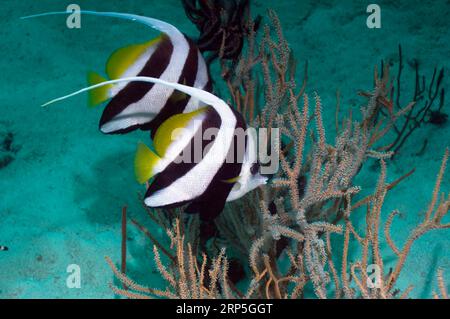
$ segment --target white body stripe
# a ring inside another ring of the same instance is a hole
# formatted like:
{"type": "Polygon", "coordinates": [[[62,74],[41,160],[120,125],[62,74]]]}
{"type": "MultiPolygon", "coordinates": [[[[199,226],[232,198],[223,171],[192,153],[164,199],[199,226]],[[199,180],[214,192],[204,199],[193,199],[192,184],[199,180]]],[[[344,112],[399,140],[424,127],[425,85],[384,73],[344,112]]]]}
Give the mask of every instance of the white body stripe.
{"type": "MultiPolygon", "coordinates": [[[[193,86],[196,88],[204,89],[207,84],[209,80],[208,70],[204,59],[200,52],[197,49],[198,61],[198,67],[195,81],[193,86]]],[[[191,97],[184,111],[184,113],[186,113],[194,111],[205,105],[198,100],[197,98],[193,97],[191,97]]]]}
{"type": "Polygon", "coordinates": [[[221,167],[231,146],[236,122],[234,115],[230,110],[230,113],[224,111],[221,115],[222,123],[216,138],[208,152],[203,159],[184,175],[176,180],[168,187],[160,190],[145,199],[145,204],[151,207],[155,207],[168,205],[191,200],[196,198],[202,195],[213,180],[214,177],[221,167]],[[233,126],[228,125],[233,123],[233,126]]]}
{"type": "MultiPolygon", "coordinates": [[[[167,102],[174,90],[166,86],[155,84],[140,100],[127,106],[123,111],[118,114],[111,120],[106,123],[101,127],[101,131],[105,133],[109,133],[138,124],[143,124],[148,122],[158,114],[167,102]]],[[[179,35],[171,35],[170,40],[173,46],[173,51],[168,66],[161,75],[159,79],[169,82],[177,83],[181,75],[189,53],[190,47],[183,34],[179,33],[179,35]]]]}
{"type": "Polygon", "coordinates": [[[202,113],[191,120],[186,127],[182,128],[182,134],[178,135],[177,137],[170,145],[167,149],[166,152],[156,166],[154,170],[155,174],[161,172],[180,155],[181,152],[191,143],[194,136],[202,127],[202,123],[206,116],[206,113],[202,113]]]}
{"type": "Polygon", "coordinates": [[[249,192],[253,190],[262,185],[266,184],[268,180],[268,177],[262,176],[259,172],[255,173],[251,173],[251,169],[254,164],[258,162],[258,158],[257,134],[255,129],[251,127],[247,127],[247,140],[246,151],[239,176],[239,180],[238,180],[229,194],[226,200],[228,202],[233,201],[240,198],[249,192]]]}

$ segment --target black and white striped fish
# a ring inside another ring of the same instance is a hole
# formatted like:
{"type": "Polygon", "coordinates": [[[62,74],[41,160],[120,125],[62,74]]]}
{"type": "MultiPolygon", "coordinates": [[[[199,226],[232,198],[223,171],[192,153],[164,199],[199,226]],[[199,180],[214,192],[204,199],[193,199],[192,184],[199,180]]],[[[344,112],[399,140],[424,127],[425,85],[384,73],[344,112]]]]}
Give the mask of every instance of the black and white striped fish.
{"type": "MultiPolygon", "coordinates": [[[[83,11],[79,13],[125,19],[138,22],[162,32],[160,36],[150,41],[139,44],[135,44],[116,50],[109,58],[106,65],[106,72],[109,79],[113,80],[126,77],[143,76],[154,77],[166,81],[185,85],[211,91],[211,82],[207,66],[200,52],[194,42],[187,37],[171,24],[155,19],[127,13],[83,11]]],[[[110,100],[104,110],[99,125],[100,130],[105,134],[126,133],[136,129],[151,130],[153,136],[158,126],[168,118],[175,114],[194,111],[200,107],[197,99],[175,92],[173,88],[158,84],[143,82],[134,82],[128,83],[122,82],[115,85],[102,86],[90,92],[89,101],[90,105],[94,106],[110,100]]],[[[88,80],[91,85],[106,81],[106,78],[91,71],[88,75],[88,80]]],[[[26,18],[71,13],[69,12],[50,12],[25,17],[26,18]]]]}
{"type": "Polygon", "coordinates": [[[168,207],[177,206],[189,203],[186,212],[199,213],[202,220],[210,220],[214,218],[222,211],[226,201],[235,200],[257,187],[266,183],[268,178],[253,169],[256,164],[256,136],[247,136],[243,145],[238,139],[243,137],[235,134],[237,130],[246,131],[246,124],[241,114],[234,110],[218,97],[203,90],[150,77],[131,77],[105,82],[83,89],[63,97],[47,102],[44,106],[106,85],[127,82],[142,82],[160,84],[182,92],[195,98],[209,106],[190,113],[175,115],[160,125],[155,134],[154,141],[155,152],[141,144],[139,145],[135,163],[138,180],[142,183],[154,177],[145,196],[145,204],[150,207],[168,207]],[[190,150],[195,142],[195,134],[202,134],[202,152],[207,146],[207,151],[200,160],[176,161],[177,157],[185,151],[190,150]],[[217,134],[209,140],[204,140],[205,132],[207,128],[217,128],[217,134]],[[183,133],[179,138],[173,139],[173,130],[190,128],[187,133],[183,133]],[[243,152],[239,149],[242,144],[245,148],[243,152]]]}

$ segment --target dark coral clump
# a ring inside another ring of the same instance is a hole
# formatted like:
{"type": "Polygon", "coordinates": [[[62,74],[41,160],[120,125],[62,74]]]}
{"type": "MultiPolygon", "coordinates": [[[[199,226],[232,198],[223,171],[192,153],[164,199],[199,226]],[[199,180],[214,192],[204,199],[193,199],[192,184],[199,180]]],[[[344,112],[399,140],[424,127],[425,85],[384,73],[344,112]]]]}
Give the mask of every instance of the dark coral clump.
{"type": "Polygon", "coordinates": [[[428,122],[432,124],[440,126],[445,124],[446,123],[448,119],[448,115],[438,110],[436,111],[432,111],[430,112],[428,122]]]}
{"type": "MultiPolygon", "coordinates": [[[[245,36],[248,31],[249,9],[249,0],[182,0],[183,5],[187,16],[197,27],[200,32],[200,35],[197,41],[197,45],[202,52],[208,51],[213,52],[212,56],[208,59],[209,62],[218,57],[233,60],[237,58],[242,50],[245,36]]],[[[257,28],[257,23],[254,27],[257,28]]]]}

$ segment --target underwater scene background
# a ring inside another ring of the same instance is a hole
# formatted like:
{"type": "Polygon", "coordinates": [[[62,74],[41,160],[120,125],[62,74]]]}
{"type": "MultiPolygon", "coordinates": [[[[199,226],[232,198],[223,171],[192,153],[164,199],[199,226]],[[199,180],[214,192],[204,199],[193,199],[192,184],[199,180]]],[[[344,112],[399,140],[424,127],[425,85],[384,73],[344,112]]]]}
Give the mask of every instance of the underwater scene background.
{"type": "MultiPolygon", "coordinates": [[[[9,250],[0,251],[0,298],[115,298],[109,285],[115,278],[104,257],[108,256],[115,262],[120,261],[121,235],[121,209],[125,204],[132,218],[143,221],[148,219],[137,194],[144,190],[135,180],[132,166],[137,141],[149,139],[145,132],[138,131],[131,134],[107,136],[97,130],[101,108],[86,109],[86,97],[81,95],[47,108],[40,108],[41,103],[86,86],[86,72],[93,70],[103,70],[105,61],[114,50],[127,44],[145,41],[159,34],[139,25],[126,21],[83,15],[81,29],[66,28],[66,17],[58,16],[24,20],[19,17],[43,12],[64,10],[73,1],[29,0],[18,1],[2,0],[0,15],[1,82],[0,99],[0,244],[9,250]],[[81,272],[81,288],[69,289],[66,283],[68,265],[79,265],[81,272]]],[[[392,74],[396,73],[399,61],[398,46],[402,47],[403,63],[402,105],[406,105],[414,97],[416,61],[428,82],[432,77],[434,68],[443,69],[444,76],[441,87],[448,91],[450,63],[450,1],[377,1],[382,11],[382,28],[370,30],[366,25],[368,1],[341,1],[255,0],[250,2],[252,15],[265,15],[269,7],[277,13],[286,38],[300,67],[308,62],[307,94],[316,92],[322,97],[324,128],[332,133],[335,123],[336,92],[339,91],[341,107],[357,112],[364,99],[357,92],[372,90],[374,69],[383,60],[392,65],[392,74]]],[[[415,167],[415,172],[388,193],[383,207],[382,220],[386,221],[391,210],[398,209],[400,214],[391,230],[394,242],[403,242],[413,227],[421,221],[430,198],[445,149],[450,146],[450,123],[444,121],[437,124],[425,123],[409,137],[394,160],[387,162],[387,181],[391,183],[415,167]]],[[[416,298],[429,298],[437,286],[436,271],[441,267],[447,279],[450,275],[450,232],[446,229],[427,233],[414,244],[397,284],[404,290],[411,282],[415,287],[410,296],[416,298]]],[[[80,7],[87,10],[127,12],[167,21],[195,39],[199,32],[186,16],[179,0],[78,1],[80,7]]],[[[165,287],[154,263],[152,245],[136,228],[128,227],[127,274],[141,284],[153,287],[165,287]]],[[[377,167],[357,176],[355,183],[363,189],[376,185],[379,172],[377,167]]],[[[450,186],[449,174],[442,180],[441,191],[448,193],[450,186]]],[[[147,226],[155,236],[162,236],[166,231],[152,226],[147,226]]],[[[448,114],[450,110],[448,101],[444,101],[442,112],[448,114]]],[[[384,256],[388,265],[394,254],[384,256]]],[[[212,71],[212,76],[219,76],[217,66],[212,71]]],[[[381,242],[382,251],[388,248],[386,242],[381,242]]]]}

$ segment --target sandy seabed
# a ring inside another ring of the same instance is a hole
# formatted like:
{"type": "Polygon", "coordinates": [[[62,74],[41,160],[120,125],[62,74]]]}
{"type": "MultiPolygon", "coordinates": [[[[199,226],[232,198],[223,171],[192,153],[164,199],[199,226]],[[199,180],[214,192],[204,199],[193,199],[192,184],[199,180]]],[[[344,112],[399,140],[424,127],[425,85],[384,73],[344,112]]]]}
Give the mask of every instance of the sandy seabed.
{"type": "MultiPolygon", "coordinates": [[[[148,140],[147,134],[138,132],[124,136],[105,136],[97,130],[102,107],[91,110],[86,108],[86,96],[79,96],[48,108],[39,107],[43,102],[85,86],[87,70],[103,71],[106,59],[113,50],[124,45],[148,40],[158,34],[138,24],[101,17],[82,17],[82,29],[67,29],[64,17],[47,17],[34,20],[19,20],[21,16],[47,11],[64,10],[70,2],[45,0],[2,1],[0,14],[1,89],[0,95],[0,163],[6,163],[0,170],[0,244],[8,247],[9,251],[0,251],[0,298],[114,298],[108,284],[113,281],[113,276],[104,259],[106,255],[117,261],[120,257],[120,210],[125,203],[134,217],[145,221],[145,215],[137,198],[137,192],[143,189],[134,180],[132,163],[137,140],[148,140]],[[81,267],[81,289],[67,289],[67,266],[75,263],[81,267]]],[[[414,82],[413,58],[420,63],[422,72],[430,79],[434,66],[443,67],[445,73],[444,88],[449,88],[450,46],[450,4],[446,1],[377,1],[382,10],[382,29],[373,30],[366,27],[366,5],[356,1],[336,1],[260,0],[253,2],[254,15],[272,7],[278,14],[300,67],[308,60],[309,67],[308,93],[317,91],[323,99],[325,122],[330,132],[334,130],[334,115],[337,89],[341,92],[341,102],[344,108],[357,110],[364,100],[357,95],[358,90],[372,90],[374,66],[382,60],[398,62],[398,44],[402,45],[405,60],[403,102],[405,106],[413,96],[414,82]]],[[[397,159],[388,165],[388,181],[393,181],[415,166],[417,172],[389,193],[383,212],[385,216],[396,207],[402,214],[393,228],[393,240],[401,243],[423,216],[445,148],[450,146],[450,127],[448,123],[441,127],[426,125],[411,136],[397,159]],[[416,156],[425,138],[429,141],[425,154],[416,156]]],[[[415,286],[412,297],[429,297],[435,284],[436,267],[442,267],[450,273],[450,243],[448,231],[437,231],[422,237],[414,246],[399,282],[401,288],[412,282],[415,286]]],[[[150,1],[78,1],[82,9],[127,12],[154,17],[171,23],[189,35],[197,36],[196,29],[185,16],[179,0],[150,1]]],[[[130,228],[129,241],[129,274],[140,283],[157,286],[161,283],[153,263],[151,249],[141,234],[130,228]]],[[[377,173],[375,169],[357,179],[356,184],[369,189],[376,183],[377,173]]],[[[450,179],[447,174],[441,190],[449,191],[450,179]]],[[[445,104],[445,112],[450,113],[450,107],[445,104]]]]}

